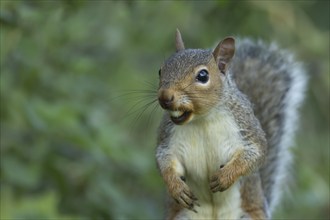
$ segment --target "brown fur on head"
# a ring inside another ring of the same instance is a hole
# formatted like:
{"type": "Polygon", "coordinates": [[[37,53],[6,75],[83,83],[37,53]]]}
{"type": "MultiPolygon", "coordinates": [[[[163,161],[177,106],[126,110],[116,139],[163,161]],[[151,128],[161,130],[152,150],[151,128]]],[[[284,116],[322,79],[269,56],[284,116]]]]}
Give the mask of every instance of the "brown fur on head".
{"type": "Polygon", "coordinates": [[[196,116],[202,115],[206,113],[210,110],[219,102],[223,83],[228,64],[233,56],[235,48],[235,43],[233,38],[229,37],[220,42],[214,51],[197,49],[185,49],[179,30],[176,31],[176,53],[166,60],[164,64],[159,71],[160,75],[160,79],[158,93],[159,102],[162,107],[169,112],[172,121],[176,124],[183,124],[189,122],[196,116]]]}

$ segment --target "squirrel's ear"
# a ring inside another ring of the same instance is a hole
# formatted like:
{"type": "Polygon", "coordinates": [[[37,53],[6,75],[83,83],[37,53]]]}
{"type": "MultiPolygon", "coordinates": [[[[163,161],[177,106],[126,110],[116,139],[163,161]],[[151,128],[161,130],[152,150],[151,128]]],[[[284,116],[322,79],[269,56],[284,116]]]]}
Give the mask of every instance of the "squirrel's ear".
{"type": "Polygon", "coordinates": [[[176,52],[178,52],[185,49],[184,44],[182,39],[181,34],[179,30],[180,29],[176,29],[176,52]]]}
{"type": "Polygon", "coordinates": [[[213,52],[214,59],[215,59],[221,72],[224,74],[228,66],[228,64],[231,60],[234,54],[235,50],[235,39],[232,37],[227,37],[219,43],[213,52]]]}

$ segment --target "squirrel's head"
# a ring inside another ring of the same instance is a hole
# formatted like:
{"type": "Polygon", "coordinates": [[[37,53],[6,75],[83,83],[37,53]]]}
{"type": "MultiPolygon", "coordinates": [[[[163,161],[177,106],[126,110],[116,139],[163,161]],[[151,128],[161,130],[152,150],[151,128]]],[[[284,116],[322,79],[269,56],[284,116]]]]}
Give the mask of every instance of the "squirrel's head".
{"type": "Polygon", "coordinates": [[[196,116],[204,115],[219,103],[225,77],[228,65],[234,54],[235,48],[235,41],[232,37],[228,37],[221,41],[214,50],[190,49],[185,49],[179,30],[176,31],[176,53],[166,60],[159,71],[159,79],[158,99],[162,108],[168,111],[172,121],[176,124],[183,124],[189,122],[196,116]]]}

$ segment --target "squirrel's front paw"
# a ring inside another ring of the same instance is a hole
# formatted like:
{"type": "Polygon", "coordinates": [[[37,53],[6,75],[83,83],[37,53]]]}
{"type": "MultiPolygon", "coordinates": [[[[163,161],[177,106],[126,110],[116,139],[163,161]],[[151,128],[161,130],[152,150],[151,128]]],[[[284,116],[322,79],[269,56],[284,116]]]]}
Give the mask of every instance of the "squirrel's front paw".
{"type": "Polygon", "coordinates": [[[230,166],[221,166],[219,170],[210,178],[210,188],[213,193],[220,191],[220,192],[224,191],[230,187],[235,181],[236,179],[233,174],[235,174],[234,173],[230,166]]]}
{"type": "Polygon", "coordinates": [[[197,213],[196,208],[195,210],[195,205],[200,206],[197,202],[197,198],[195,196],[191,191],[188,186],[183,180],[183,178],[176,178],[168,185],[169,192],[176,202],[182,206],[197,213]]]}

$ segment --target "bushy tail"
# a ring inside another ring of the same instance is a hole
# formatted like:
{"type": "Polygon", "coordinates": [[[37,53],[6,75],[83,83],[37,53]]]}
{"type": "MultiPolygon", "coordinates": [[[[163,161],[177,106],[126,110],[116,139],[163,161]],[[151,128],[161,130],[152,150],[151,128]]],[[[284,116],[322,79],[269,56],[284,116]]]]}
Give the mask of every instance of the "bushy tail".
{"type": "Polygon", "coordinates": [[[253,104],[255,113],[265,131],[268,143],[268,150],[264,166],[261,169],[261,176],[263,189],[271,212],[280,197],[282,189],[291,159],[290,147],[293,143],[293,137],[298,124],[298,109],[301,104],[304,97],[304,91],[306,87],[306,77],[301,65],[294,61],[293,57],[290,53],[280,50],[274,45],[267,46],[261,42],[256,43],[249,40],[241,40],[238,44],[234,59],[232,65],[233,76],[239,89],[248,96],[250,100],[253,104]]]}

